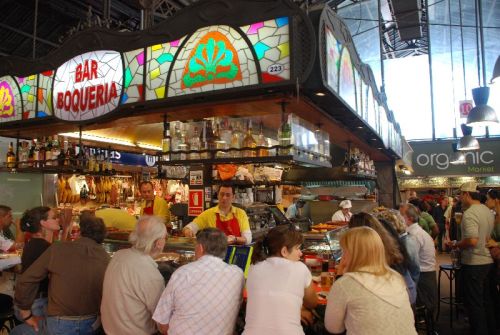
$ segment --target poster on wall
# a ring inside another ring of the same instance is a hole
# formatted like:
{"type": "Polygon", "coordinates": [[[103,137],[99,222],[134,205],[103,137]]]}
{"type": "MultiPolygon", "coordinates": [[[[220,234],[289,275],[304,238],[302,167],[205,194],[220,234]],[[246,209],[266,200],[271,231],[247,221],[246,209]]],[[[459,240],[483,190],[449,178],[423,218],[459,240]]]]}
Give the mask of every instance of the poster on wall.
{"type": "Polygon", "coordinates": [[[189,179],[189,185],[194,186],[204,185],[203,184],[203,171],[201,170],[193,170],[188,174],[190,174],[189,179]]]}
{"type": "Polygon", "coordinates": [[[93,119],[104,115],[112,111],[118,107],[122,91],[123,69],[121,54],[115,51],[94,51],[77,56],[66,62],[57,69],[54,79],[52,99],[53,98],[54,115],[62,120],[71,121],[77,121],[93,119]]]}
{"type": "Polygon", "coordinates": [[[203,206],[204,200],[203,196],[204,192],[203,189],[190,189],[189,191],[188,206],[188,216],[196,216],[200,215],[203,211],[203,206]]]}

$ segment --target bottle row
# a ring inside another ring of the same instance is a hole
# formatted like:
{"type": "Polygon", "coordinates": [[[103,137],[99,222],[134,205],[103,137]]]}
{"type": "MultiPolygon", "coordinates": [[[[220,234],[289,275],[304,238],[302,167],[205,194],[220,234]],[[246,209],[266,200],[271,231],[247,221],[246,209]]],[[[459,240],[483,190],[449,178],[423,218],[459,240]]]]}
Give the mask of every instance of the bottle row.
{"type": "Polygon", "coordinates": [[[108,150],[95,149],[87,147],[79,147],[77,143],[68,141],[67,138],[63,138],[62,145],[60,144],[58,135],[55,135],[29,141],[20,141],[17,156],[15,152],[13,142],[10,143],[6,157],[6,168],[34,168],[57,167],[66,167],[92,173],[114,173],[113,166],[109,155],[107,155],[108,150]]]}
{"type": "Polygon", "coordinates": [[[345,173],[357,175],[362,175],[375,176],[376,174],[375,166],[373,161],[368,154],[363,152],[356,147],[352,147],[345,155],[344,161],[342,165],[342,171],[345,173]]]}

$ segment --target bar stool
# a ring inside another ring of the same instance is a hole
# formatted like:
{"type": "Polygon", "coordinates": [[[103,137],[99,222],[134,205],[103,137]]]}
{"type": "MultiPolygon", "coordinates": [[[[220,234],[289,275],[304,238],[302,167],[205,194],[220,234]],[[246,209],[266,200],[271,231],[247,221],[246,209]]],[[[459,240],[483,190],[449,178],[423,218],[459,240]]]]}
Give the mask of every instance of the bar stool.
{"type": "Polygon", "coordinates": [[[440,312],[440,304],[442,303],[450,305],[450,328],[453,328],[453,306],[455,306],[456,312],[456,316],[458,319],[458,306],[463,304],[456,302],[456,297],[454,293],[456,294],[456,285],[455,288],[455,293],[453,290],[453,284],[456,278],[457,273],[461,268],[458,266],[454,266],[451,264],[441,264],[440,267],[438,277],[438,300],[437,313],[436,320],[439,316],[440,312]],[[449,297],[441,297],[441,286],[440,288],[441,280],[441,274],[444,273],[449,281],[449,297]]]}

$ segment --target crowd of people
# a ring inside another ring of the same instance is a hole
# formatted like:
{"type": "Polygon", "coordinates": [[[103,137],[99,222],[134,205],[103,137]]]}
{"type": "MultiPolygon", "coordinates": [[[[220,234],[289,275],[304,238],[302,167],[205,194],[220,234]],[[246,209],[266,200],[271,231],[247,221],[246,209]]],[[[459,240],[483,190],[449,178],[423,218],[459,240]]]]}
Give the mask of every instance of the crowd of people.
{"type": "MultiPolygon", "coordinates": [[[[304,334],[304,328],[319,320],[330,333],[365,334],[417,334],[415,327],[415,306],[423,306],[430,317],[426,320],[432,328],[437,303],[436,258],[434,225],[440,230],[441,220],[433,218],[436,225],[422,222],[422,206],[412,199],[397,210],[387,210],[373,214],[361,212],[350,216],[347,232],[341,236],[342,258],[336,269],[337,277],[328,294],[326,308],[320,320],[315,312],[318,302],[310,270],[301,262],[303,235],[292,226],[279,226],[270,230],[265,237],[254,244],[252,262],[246,282],[241,268],[224,262],[228,243],[235,239],[222,229],[218,210],[213,226],[199,222],[187,228],[196,236],[195,261],[177,268],[166,284],[154,260],[164,249],[167,233],[163,218],[151,215],[141,216],[130,236],[131,248],[118,251],[111,258],[101,245],[107,232],[102,218],[84,212],[80,219],[81,237],[73,242],[52,243],[51,237],[61,224],[54,210],[47,207],[39,207],[26,211],[20,221],[20,229],[29,235],[22,256],[22,274],[17,278],[13,302],[20,324],[12,330],[11,334],[116,334],[234,334],[238,315],[244,309],[243,334],[304,334]]],[[[464,211],[458,240],[444,242],[443,248],[461,249],[462,259],[461,269],[463,298],[473,334],[495,334],[495,318],[498,314],[499,292],[494,263],[500,253],[499,197],[495,190],[488,192],[485,205],[481,203],[481,194],[473,182],[461,186],[460,202],[464,211]]],[[[12,221],[10,209],[0,205],[0,223],[12,221]]],[[[444,200],[438,204],[443,217],[448,209],[444,200]]],[[[3,234],[2,243],[10,240],[3,234]]]]}

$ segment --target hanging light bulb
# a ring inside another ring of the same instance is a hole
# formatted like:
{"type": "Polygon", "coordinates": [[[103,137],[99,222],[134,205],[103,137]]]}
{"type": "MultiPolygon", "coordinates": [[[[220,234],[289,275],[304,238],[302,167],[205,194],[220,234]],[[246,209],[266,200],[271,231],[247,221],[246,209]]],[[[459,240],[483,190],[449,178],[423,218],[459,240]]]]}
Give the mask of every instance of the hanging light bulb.
{"type": "Polygon", "coordinates": [[[462,132],[464,136],[460,139],[457,145],[456,149],[460,151],[471,151],[478,150],[480,149],[480,145],[477,139],[470,134],[472,134],[472,130],[473,128],[468,126],[464,124],[461,125],[462,132]]]}
{"type": "Polygon", "coordinates": [[[455,165],[461,165],[466,164],[466,159],[465,154],[457,149],[457,144],[453,142],[452,147],[453,152],[450,158],[450,164],[455,165]]]}
{"type": "Polygon", "coordinates": [[[494,109],[487,104],[489,96],[490,88],[488,87],[479,87],[472,90],[473,98],[476,106],[472,108],[467,117],[467,125],[474,126],[489,126],[494,125],[499,123],[498,118],[496,113],[494,109]]]}

